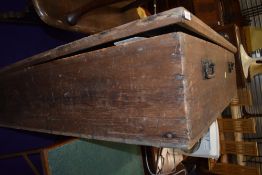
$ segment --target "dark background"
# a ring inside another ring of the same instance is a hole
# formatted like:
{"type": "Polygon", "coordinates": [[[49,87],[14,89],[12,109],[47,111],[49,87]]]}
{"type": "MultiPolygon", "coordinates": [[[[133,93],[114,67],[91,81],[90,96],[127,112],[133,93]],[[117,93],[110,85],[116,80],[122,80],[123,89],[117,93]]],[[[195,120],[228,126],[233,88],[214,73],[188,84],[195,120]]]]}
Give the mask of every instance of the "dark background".
{"type": "MultiPolygon", "coordinates": [[[[33,25],[27,24],[9,23],[0,21],[0,68],[16,62],[25,58],[55,47],[83,37],[85,35],[60,30],[43,24],[33,25]]],[[[58,136],[24,131],[4,128],[0,128],[0,155],[38,148],[44,147],[52,144],[62,138],[58,136]]],[[[4,159],[0,160],[0,175],[29,175],[34,174],[21,156],[16,158],[4,159]]],[[[0,13],[11,11],[23,11],[26,6],[26,0],[2,0],[0,6],[0,13]]],[[[40,156],[36,154],[29,157],[41,172],[41,165],[40,156]]]]}

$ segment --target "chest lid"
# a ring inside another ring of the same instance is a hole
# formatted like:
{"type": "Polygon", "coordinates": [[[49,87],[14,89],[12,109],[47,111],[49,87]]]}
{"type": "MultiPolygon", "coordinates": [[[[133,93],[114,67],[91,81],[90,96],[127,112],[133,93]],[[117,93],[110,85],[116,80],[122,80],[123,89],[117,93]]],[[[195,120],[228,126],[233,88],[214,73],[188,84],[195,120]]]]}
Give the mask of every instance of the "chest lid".
{"type": "Polygon", "coordinates": [[[6,67],[0,70],[0,74],[18,70],[22,68],[29,67],[40,64],[48,62],[54,60],[63,58],[77,54],[81,53],[95,50],[110,46],[114,43],[128,38],[137,37],[148,37],[170,32],[181,31],[194,35],[214,43],[234,53],[238,50],[229,42],[195,16],[184,8],[183,7],[179,7],[154,15],[119,26],[75,41],[55,48],[50,50],[28,58],[6,67]]]}

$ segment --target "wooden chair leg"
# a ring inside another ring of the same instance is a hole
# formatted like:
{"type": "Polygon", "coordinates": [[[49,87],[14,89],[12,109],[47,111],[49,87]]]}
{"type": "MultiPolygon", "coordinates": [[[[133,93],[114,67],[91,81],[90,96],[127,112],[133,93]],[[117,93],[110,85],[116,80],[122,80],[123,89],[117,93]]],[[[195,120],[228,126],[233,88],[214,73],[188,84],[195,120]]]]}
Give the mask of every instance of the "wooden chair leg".
{"type": "Polygon", "coordinates": [[[31,169],[34,173],[36,175],[40,175],[40,174],[36,167],[33,163],[29,158],[27,154],[24,154],[23,157],[26,161],[28,165],[29,165],[31,169]]]}

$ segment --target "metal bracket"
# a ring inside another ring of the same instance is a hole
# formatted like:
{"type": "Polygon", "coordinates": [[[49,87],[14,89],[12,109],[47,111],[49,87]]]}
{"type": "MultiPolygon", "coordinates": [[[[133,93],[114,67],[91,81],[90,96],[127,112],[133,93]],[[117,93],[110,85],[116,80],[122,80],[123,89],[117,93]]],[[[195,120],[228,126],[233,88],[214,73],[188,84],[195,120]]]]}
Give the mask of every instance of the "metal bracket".
{"type": "Polygon", "coordinates": [[[215,77],[215,64],[210,60],[202,60],[202,70],[204,79],[210,79],[215,77]]]}
{"type": "Polygon", "coordinates": [[[235,64],[233,63],[235,62],[228,62],[228,72],[231,73],[233,72],[235,64]]]}

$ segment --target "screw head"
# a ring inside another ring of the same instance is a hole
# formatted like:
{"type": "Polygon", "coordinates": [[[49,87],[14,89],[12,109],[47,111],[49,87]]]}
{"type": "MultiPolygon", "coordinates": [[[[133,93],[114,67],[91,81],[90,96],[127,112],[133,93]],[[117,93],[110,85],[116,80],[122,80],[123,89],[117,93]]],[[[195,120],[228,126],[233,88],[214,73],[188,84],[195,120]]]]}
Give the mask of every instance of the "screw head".
{"type": "Polygon", "coordinates": [[[168,132],[164,134],[164,137],[169,139],[174,138],[176,137],[175,133],[169,132],[168,132]]]}

